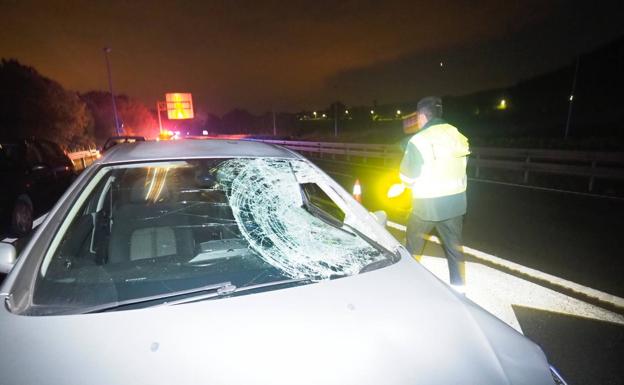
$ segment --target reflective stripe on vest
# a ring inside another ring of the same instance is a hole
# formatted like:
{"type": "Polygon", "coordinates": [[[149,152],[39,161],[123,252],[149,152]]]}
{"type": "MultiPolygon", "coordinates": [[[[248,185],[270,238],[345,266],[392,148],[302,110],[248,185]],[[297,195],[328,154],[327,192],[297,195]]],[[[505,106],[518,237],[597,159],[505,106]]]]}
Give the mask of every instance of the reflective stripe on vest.
{"type": "Polygon", "coordinates": [[[423,162],[419,176],[412,179],[412,194],[414,198],[431,198],[457,194],[465,191],[467,183],[466,173],[467,157],[469,153],[468,141],[454,126],[447,124],[438,124],[427,128],[421,132],[414,135],[410,141],[420,152],[423,162]]]}

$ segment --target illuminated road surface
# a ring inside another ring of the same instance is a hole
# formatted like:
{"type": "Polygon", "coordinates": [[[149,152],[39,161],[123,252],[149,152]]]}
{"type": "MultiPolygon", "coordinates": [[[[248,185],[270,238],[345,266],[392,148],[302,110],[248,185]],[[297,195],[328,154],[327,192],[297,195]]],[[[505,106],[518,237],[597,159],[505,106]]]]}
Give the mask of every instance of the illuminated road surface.
{"type": "MultiPolygon", "coordinates": [[[[466,266],[466,275],[468,284],[466,293],[467,297],[517,330],[523,332],[513,309],[511,305],[516,305],[541,310],[614,323],[624,325],[624,316],[609,311],[536,284],[478,263],[468,262],[466,266]]],[[[421,261],[424,266],[439,278],[448,283],[448,269],[446,259],[442,257],[425,255],[421,261]]],[[[438,247],[441,256],[443,251],[438,247]]]]}
{"type": "MultiPolygon", "coordinates": [[[[540,310],[624,325],[624,316],[558,292],[529,281],[484,265],[480,263],[466,262],[466,269],[467,289],[466,296],[517,330],[522,332],[521,326],[513,310],[513,305],[540,310]]],[[[420,263],[440,279],[448,284],[449,280],[448,266],[442,250],[436,237],[430,237],[420,263]]],[[[584,294],[589,295],[593,294],[601,299],[607,298],[616,306],[624,305],[624,299],[581,286],[516,264],[511,264],[515,269],[535,278],[548,278],[550,282],[564,286],[569,286],[584,294]]],[[[506,263],[503,259],[466,247],[465,252],[473,257],[484,258],[501,263],[506,263]]],[[[404,232],[406,227],[390,222],[389,226],[404,232]]]]}

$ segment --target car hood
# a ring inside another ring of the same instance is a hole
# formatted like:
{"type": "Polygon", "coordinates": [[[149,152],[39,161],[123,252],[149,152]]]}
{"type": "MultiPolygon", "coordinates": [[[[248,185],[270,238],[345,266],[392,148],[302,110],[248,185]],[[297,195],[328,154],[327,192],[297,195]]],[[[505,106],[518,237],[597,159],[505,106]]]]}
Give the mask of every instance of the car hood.
{"type": "Polygon", "coordinates": [[[479,307],[457,295],[410,258],[404,258],[395,265],[354,276],[302,286],[248,295],[169,306],[94,314],[34,317],[14,315],[3,309],[0,315],[0,375],[4,384],[290,384],[553,384],[546,360],[539,347],[479,307]]]}

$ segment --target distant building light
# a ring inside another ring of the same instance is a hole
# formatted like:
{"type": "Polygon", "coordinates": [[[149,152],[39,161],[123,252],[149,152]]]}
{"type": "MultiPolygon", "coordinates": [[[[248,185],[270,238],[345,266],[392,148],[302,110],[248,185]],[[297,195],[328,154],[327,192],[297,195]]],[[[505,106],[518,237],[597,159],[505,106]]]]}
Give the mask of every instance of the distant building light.
{"type": "Polygon", "coordinates": [[[374,110],[370,110],[370,114],[374,114],[374,110]]]}
{"type": "Polygon", "coordinates": [[[345,110],[345,114],[349,115],[347,114],[349,114],[349,110],[345,110]]]}
{"type": "Polygon", "coordinates": [[[439,65],[441,66],[439,67],[443,67],[444,65],[443,61],[440,61],[439,65]]]}
{"type": "Polygon", "coordinates": [[[323,118],[326,118],[326,114],[324,112],[322,115],[323,118]]]}
{"type": "Polygon", "coordinates": [[[505,99],[501,99],[499,103],[496,108],[496,109],[501,110],[506,110],[507,108],[507,103],[505,99]]]}
{"type": "Polygon", "coordinates": [[[317,113],[315,110],[313,113],[314,117],[318,116],[317,115],[317,113]]]}
{"type": "Polygon", "coordinates": [[[400,115],[401,114],[401,110],[397,109],[396,112],[397,115],[400,115]]]}
{"type": "Polygon", "coordinates": [[[202,133],[202,135],[207,136],[208,134],[208,130],[203,130],[202,133]]]}
{"type": "Polygon", "coordinates": [[[569,101],[572,102],[574,98],[574,95],[573,94],[569,96],[569,101]]]}

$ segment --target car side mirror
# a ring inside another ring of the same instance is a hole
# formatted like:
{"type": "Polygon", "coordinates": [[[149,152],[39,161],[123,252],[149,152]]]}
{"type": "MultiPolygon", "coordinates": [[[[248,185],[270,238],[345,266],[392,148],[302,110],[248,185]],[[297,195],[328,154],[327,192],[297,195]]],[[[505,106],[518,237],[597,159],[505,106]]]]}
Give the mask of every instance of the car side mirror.
{"type": "Polygon", "coordinates": [[[8,274],[12,269],[15,264],[17,257],[17,253],[15,248],[12,244],[0,242],[0,273],[8,274]]]}
{"type": "Polygon", "coordinates": [[[371,212],[371,216],[372,215],[376,221],[376,222],[385,227],[386,227],[387,223],[387,215],[385,211],[381,210],[373,212],[371,212]]]}

